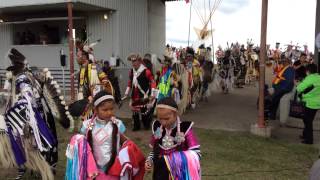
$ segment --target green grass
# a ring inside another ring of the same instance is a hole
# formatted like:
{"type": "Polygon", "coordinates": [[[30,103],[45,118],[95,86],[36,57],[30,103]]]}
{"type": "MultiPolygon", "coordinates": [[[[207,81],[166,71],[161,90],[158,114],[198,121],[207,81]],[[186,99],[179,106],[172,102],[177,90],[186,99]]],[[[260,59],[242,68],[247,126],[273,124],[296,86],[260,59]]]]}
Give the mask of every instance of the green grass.
{"type": "MultiPolygon", "coordinates": [[[[201,145],[202,157],[201,163],[202,171],[202,179],[207,180],[215,179],[220,180],[238,179],[253,180],[272,180],[276,179],[283,180],[307,179],[309,170],[318,155],[318,149],[312,146],[297,144],[293,144],[278,140],[261,138],[244,133],[196,129],[195,130],[201,145]]],[[[66,145],[70,138],[71,134],[64,130],[58,127],[59,145],[59,162],[58,162],[56,179],[63,179],[66,161],[65,154],[66,145]]],[[[145,154],[149,152],[148,144],[150,135],[149,131],[134,132],[128,131],[127,136],[136,142],[145,154]]],[[[151,174],[147,174],[145,179],[151,179],[151,174]]],[[[127,127],[131,126],[127,122],[127,127]]],[[[25,179],[34,179],[29,177],[25,179]]]]}
{"type": "Polygon", "coordinates": [[[218,131],[213,131],[198,129],[195,130],[198,135],[200,140],[202,153],[203,158],[201,162],[203,173],[203,179],[244,179],[248,180],[265,179],[279,179],[283,180],[288,179],[307,179],[309,169],[318,155],[318,149],[311,146],[296,144],[290,144],[282,141],[257,137],[246,133],[242,133],[218,131]]]}

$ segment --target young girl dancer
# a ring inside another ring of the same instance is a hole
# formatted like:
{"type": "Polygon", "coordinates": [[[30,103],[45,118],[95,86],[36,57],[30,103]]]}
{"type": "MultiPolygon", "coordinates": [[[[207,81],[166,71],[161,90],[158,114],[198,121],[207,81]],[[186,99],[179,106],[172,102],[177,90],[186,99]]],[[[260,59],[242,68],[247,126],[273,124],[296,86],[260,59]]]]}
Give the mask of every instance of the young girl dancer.
{"type": "Polygon", "coordinates": [[[113,180],[114,179],[133,179],[138,180],[143,179],[144,171],[144,157],[142,153],[134,143],[126,138],[123,134],[125,131],[125,127],[121,120],[116,119],[114,116],[114,97],[103,90],[95,95],[93,100],[94,110],[94,115],[92,119],[84,121],[81,130],[81,135],[77,135],[73,136],[67,150],[67,166],[66,179],[91,179],[95,178],[96,180],[103,179],[113,180]]]}
{"type": "Polygon", "coordinates": [[[197,180],[201,179],[200,166],[200,146],[192,129],[193,122],[181,121],[178,115],[178,107],[175,101],[170,96],[159,101],[156,107],[158,120],[153,123],[152,132],[153,132],[150,145],[153,149],[145,163],[145,167],[146,171],[151,171],[152,167],[154,169],[153,174],[153,180],[183,180],[190,179],[197,180]]]}

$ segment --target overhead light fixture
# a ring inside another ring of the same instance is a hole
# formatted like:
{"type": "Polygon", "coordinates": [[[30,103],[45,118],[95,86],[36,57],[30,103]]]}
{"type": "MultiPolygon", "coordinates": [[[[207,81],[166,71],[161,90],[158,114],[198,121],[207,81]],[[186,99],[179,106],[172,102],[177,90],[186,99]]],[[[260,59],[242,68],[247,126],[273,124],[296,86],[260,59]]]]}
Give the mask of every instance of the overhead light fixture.
{"type": "Polygon", "coordinates": [[[3,23],[5,21],[2,19],[0,19],[0,23],[3,23]]]}
{"type": "Polygon", "coordinates": [[[104,19],[107,20],[108,18],[108,14],[104,14],[104,19]]]}

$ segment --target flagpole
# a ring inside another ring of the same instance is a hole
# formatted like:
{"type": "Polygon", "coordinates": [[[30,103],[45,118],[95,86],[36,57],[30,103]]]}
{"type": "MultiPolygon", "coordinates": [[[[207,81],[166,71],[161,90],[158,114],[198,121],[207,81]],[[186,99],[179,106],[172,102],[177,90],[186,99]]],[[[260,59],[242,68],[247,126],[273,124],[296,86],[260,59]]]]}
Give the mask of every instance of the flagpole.
{"type": "Polygon", "coordinates": [[[189,48],[190,36],[191,22],[191,18],[192,6],[192,0],[190,0],[190,6],[189,19],[189,26],[188,39],[188,46],[189,48]]]}

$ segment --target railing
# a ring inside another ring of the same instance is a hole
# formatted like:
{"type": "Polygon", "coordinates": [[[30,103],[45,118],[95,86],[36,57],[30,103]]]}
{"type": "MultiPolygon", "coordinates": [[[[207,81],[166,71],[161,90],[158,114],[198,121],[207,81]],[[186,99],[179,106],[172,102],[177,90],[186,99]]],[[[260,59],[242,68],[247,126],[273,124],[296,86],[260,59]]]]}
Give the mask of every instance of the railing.
{"type": "MultiPolygon", "coordinates": [[[[63,72],[62,68],[47,68],[50,70],[51,74],[54,78],[55,82],[56,80],[60,86],[63,87],[63,72]]],[[[65,69],[64,71],[65,75],[65,87],[66,89],[70,88],[70,71],[69,69],[65,69]]],[[[5,75],[6,71],[5,69],[0,69],[0,86],[2,90],[2,87],[3,89],[4,83],[6,79],[5,75]]],[[[77,80],[75,77],[75,84],[77,84],[77,80]]],[[[44,68],[39,68],[40,70],[44,68]]]]}

